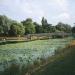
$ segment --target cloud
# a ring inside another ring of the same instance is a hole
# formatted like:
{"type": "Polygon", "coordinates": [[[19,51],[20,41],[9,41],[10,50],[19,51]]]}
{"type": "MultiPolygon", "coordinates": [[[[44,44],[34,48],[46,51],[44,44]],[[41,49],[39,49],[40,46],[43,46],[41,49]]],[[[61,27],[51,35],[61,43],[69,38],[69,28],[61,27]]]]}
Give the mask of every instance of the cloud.
{"type": "Polygon", "coordinates": [[[69,23],[71,21],[71,17],[69,13],[63,12],[65,13],[62,13],[58,15],[53,17],[54,22],[57,22],[55,23],[60,22],[69,23]]]}
{"type": "MultiPolygon", "coordinates": [[[[57,9],[61,10],[62,11],[68,11],[68,0],[47,0],[49,1],[48,4],[48,5],[52,5],[53,6],[57,9]]],[[[52,6],[52,8],[53,8],[53,7],[52,6]]]]}
{"type": "Polygon", "coordinates": [[[53,18],[55,19],[68,19],[66,20],[70,19],[70,14],[66,13],[62,13],[57,16],[53,18]]]}
{"type": "Polygon", "coordinates": [[[47,21],[51,21],[54,22],[54,20],[58,21],[62,20],[60,21],[66,21],[64,20],[68,21],[70,18],[69,10],[68,5],[68,3],[69,5],[68,0],[39,0],[41,1],[37,0],[32,0],[34,1],[30,0],[0,0],[0,14],[4,14],[10,17],[20,21],[21,20],[25,19],[29,17],[34,18],[32,19],[38,22],[40,22],[41,17],[43,17],[43,16],[49,20],[47,21]]]}

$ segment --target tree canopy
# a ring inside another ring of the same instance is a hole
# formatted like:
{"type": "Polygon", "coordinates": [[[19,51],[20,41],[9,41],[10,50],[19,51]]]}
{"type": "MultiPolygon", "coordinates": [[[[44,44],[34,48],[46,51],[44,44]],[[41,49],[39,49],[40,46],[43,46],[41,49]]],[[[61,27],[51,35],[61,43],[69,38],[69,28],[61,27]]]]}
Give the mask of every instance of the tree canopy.
{"type": "Polygon", "coordinates": [[[11,25],[14,21],[10,19],[6,16],[4,15],[0,15],[0,34],[7,35],[8,35],[8,30],[9,32],[10,28],[11,25]]]}
{"type": "Polygon", "coordinates": [[[30,34],[35,33],[35,26],[31,18],[27,18],[26,20],[22,21],[23,25],[24,27],[25,25],[25,28],[26,34],[30,34]]]}
{"type": "Polygon", "coordinates": [[[36,33],[43,33],[43,29],[42,25],[40,25],[36,22],[34,22],[36,33]]]}
{"type": "Polygon", "coordinates": [[[72,28],[72,32],[75,33],[75,26],[73,27],[72,28]]]}
{"type": "Polygon", "coordinates": [[[24,35],[25,31],[25,30],[24,26],[20,23],[14,23],[10,26],[9,35],[13,36],[24,35]]]}
{"type": "Polygon", "coordinates": [[[55,28],[56,27],[52,26],[52,24],[50,24],[46,21],[48,20],[43,17],[41,22],[42,24],[44,34],[45,33],[55,32],[55,28]]]}
{"type": "Polygon", "coordinates": [[[65,24],[61,22],[60,22],[56,25],[56,29],[59,31],[67,32],[71,32],[71,26],[67,24],[65,24]]]}
{"type": "Polygon", "coordinates": [[[48,22],[46,18],[42,17],[41,24],[38,23],[33,21],[32,18],[27,18],[27,19],[20,22],[18,22],[16,21],[11,19],[4,15],[0,15],[0,36],[4,35],[3,36],[5,35],[6,36],[10,35],[8,36],[13,35],[11,36],[23,35],[28,34],[41,33],[46,33],[59,32],[69,32],[67,33],[75,32],[75,26],[73,27],[71,27],[71,25],[60,22],[56,25],[53,25],[49,23],[48,22]]]}

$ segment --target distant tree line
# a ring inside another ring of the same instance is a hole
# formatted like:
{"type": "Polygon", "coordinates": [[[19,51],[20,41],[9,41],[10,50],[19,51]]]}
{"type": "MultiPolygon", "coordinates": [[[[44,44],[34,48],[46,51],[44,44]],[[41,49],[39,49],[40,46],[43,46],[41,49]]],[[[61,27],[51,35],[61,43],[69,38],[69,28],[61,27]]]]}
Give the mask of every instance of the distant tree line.
{"type": "Polygon", "coordinates": [[[64,32],[71,33],[71,32],[75,33],[75,26],[73,27],[71,27],[71,25],[60,22],[56,25],[49,24],[47,21],[48,20],[43,17],[41,21],[41,24],[40,24],[36,22],[32,22],[34,21],[30,18],[27,18],[27,19],[20,22],[18,22],[8,18],[8,17],[4,15],[0,15],[0,36],[20,36],[18,35],[22,36],[28,34],[42,33],[46,33],[59,32],[64,32]]]}

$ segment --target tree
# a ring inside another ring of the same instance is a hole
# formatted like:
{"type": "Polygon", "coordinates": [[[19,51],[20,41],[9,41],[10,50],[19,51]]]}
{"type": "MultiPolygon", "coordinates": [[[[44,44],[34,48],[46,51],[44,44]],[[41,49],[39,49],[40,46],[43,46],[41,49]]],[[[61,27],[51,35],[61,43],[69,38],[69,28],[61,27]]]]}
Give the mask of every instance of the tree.
{"type": "Polygon", "coordinates": [[[3,32],[3,28],[4,27],[0,26],[0,35],[3,35],[4,31],[3,32]]]}
{"type": "Polygon", "coordinates": [[[65,31],[67,29],[64,27],[64,23],[60,22],[56,25],[56,29],[60,31],[65,31]]]}
{"type": "Polygon", "coordinates": [[[41,23],[42,23],[43,31],[44,33],[55,32],[55,28],[54,25],[53,27],[51,23],[50,25],[44,17],[43,16],[41,23]]]}
{"type": "Polygon", "coordinates": [[[36,33],[42,33],[43,31],[42,25],[37,24],[39,23],[34,22],[36,33]]]}
{"type": "Polygon", "coordinates": [[[24,35],[25,31],[25,30],[24,26],[20,23],[12,23],[11,27],[10,25],[9,35],[13,36],[17,36],[22,35],[20,36],[24,35]]]}
{"type": "Polygon", "coordinates": [[[48,30],[47,29],[47,25],[48,25],[47,21],[43,16],[41,23],[42,23],[43,31],[44,32],[46,33],[48,30]]]}
{"type": "Polygon", "coordinates": [[[72,28],[71,25],[67,24],[66,23],[64,27],[66,28],[65,32],[71,33],[72,32],[72,28]]]}
{"type": "Polygon", "coordinates": [[[72,33],[75,33],[75,26],[73,26],[72,29],[72,33]]]}
{"type": "Polygon", "coordinates": [[[46,26],[47,24],[48,26],[47,20],[43,17],[41,22],[44,29],[46,26]]]}
{"type": "Polygon", "coordinates": [[[8,17],[4,15],[0,15],[0,30],[1,28],[0,32],[2,32],[2,34],[7,35],[8,35],[8,31],[10,30],[10,26],[12,22],[12,20],[8,18],[8,17]]]}
{"type": "Polygon", "coordinates": [[[56,32],[56,30],[55,26],[51,26],[50,28],[50,32],[56,32]]]}
{"type": "Polygon", "coordinates": [[[56,29],[59,31],[67,32],[71,32],[71,26],[67,24],[65,24],[61,22],[60,22],[56,25],[56,29]]]}
{"type": "Polygon", "coordinates": [[[35,33],[35,26],[31,18],[29,18],[24,21],[22,21],[23,26],[25,26],[25,28],[26,34],[30,34],[35,33]]]}

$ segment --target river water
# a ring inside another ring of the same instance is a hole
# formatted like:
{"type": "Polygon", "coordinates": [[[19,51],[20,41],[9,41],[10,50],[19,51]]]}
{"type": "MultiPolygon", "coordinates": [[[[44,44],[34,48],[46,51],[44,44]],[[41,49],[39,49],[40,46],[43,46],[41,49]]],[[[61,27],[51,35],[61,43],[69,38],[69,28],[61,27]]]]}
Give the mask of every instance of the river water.
{"type": "Polygon", "coordinates": [[[44,58],[45,59],[55,54],[55,50],[62,49],[63,48],[68,44],[69,44],[72,39],[73,38],[65,38],[63,39],[55,39],[41,40],[27,42],[19,43],[12,44],[0,45],[0,71],[3,71],[9,67],[12,63],[22,65],[20,66],[24,65],[33,64],[33,63],[35,60],[40,61],[41,58],[44,58]]]}

